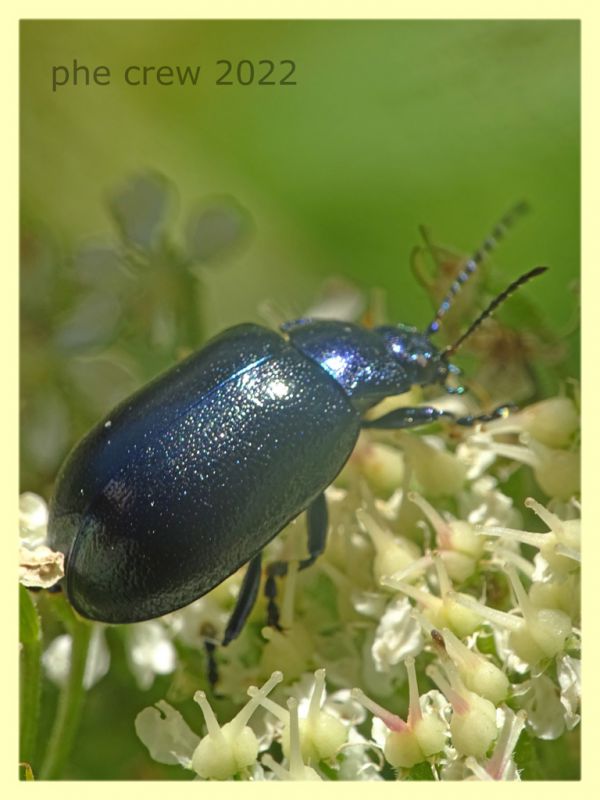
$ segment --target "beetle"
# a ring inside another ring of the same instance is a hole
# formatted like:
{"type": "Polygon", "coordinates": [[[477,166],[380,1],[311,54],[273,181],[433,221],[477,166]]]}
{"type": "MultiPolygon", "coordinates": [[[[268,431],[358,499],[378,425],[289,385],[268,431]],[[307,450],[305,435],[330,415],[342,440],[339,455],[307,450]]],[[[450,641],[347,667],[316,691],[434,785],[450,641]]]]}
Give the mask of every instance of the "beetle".
{"type": "MultiPolygon", "coordinates": [[[[108,623],[131,623],[165,615],[198,599],[248,562],[248,568],[222,643],[226,644],[239,634],[257,596],[262,572],[261,551],[292,519],[307,510],[308,555],[299,568],[310,566],[325,548],[328,520],[324,493],[350,457],[361,428],[410,428],[444,418],[466,426],[505,413],[505,406],[489,414],[459,418],[431,406],[403,407],[374,420],[364,420],[364,413],[386,397],[406,392],[411,386],[440,384],[450,392],[465,391],[447,380],[461,371],[448,360],[463,341],[518,287],[547,269],[539,266],[522,275],[497,296],[454,344],[440,351],[430,342],[453,298],[515,216],[508,213],[463,268],[424,333],[402,323],[368,329],[357,324],[332,320],[301,319],[285,323],[278,332],[253,324],[242,324],[224,331],[199,350],[119,404],[80,441],[61,468],[50,505],[48,539],[51,547],[65,554],[65,586],[70,603],[83,617],[108,623]]],[[[277,561],[266,570],[271,624],[277,624],[273,576],[284,574],[287,566],[277,561]]]]}

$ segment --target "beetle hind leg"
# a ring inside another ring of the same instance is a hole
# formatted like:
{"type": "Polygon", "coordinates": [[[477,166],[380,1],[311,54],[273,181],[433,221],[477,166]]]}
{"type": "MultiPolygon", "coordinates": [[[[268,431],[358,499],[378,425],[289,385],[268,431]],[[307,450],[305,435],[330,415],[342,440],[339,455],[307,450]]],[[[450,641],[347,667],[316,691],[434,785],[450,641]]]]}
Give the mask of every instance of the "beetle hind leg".
{"type": "MultiPolygon", "coordinates": [[[[262,552],[259,552],[249,563],[233,610],[229,619],[220,646],[226,646],[232,641],[239,636],[252,610],[257,599],[261,576],[262,558],[262,552]]],[[[206,671],[209,684],[214,692],[219,679],[219,674],[216,656],[218,646],[218,642],[213,636],[214,632],[211,625],[211,631],[207,635],[204,644],[206,659],[206,671]]]]}
{"type": "MultiPolygon", "coordinates": [[[[328,514],[325,494],[321,493],[307,509],[307,541],[308,557],[299,562],[299,571],[313,564],[316,560],[325,550],[328,528],[328,514]]],[[[267,624],[280,630],[279,619],[279,608],[277,602],[277,594],[276,577],[286,576],[288,569],[287,561],[274,561],[267,567],[267,578],[264,591],[268,602],[267,613],[267,624]]]]}

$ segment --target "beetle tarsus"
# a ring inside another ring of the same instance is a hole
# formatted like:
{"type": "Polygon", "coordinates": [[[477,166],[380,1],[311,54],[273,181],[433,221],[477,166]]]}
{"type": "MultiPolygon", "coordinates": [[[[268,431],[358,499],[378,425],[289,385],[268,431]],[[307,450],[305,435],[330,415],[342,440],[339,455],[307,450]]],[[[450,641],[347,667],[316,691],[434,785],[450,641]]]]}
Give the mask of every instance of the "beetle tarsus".
{"type": "Polygon", "coordinates": [[[214,693],[216,684],[218,683],[219,677],[218,668],[215,653],[217,645],[213,641],[205,640],[204,644],[207,660],[207,676],[210,686],[214,693]]]}
{"type": "Polygon", "coordinates": [[[490,422],[496,419],[504,417],[513,412],[519,409],[517,405],[508,403],[499,406],[489,413],[484,413],[476,415],[470,415],[455,419],[455,424],[470,427],[480,423],[490,422]]]}
{"type": "Polygon", "coordinates": [[[267,600],[267,625],[281,632],[282,628],[279,624],[280,614],[278,605],[276,601],[277,593],[277,587],[275,577],[278,573],[272,568],[280,568],[282,565],[287,570],[287,564],[284,562],[273,562],[269,567],[267,571],[267,578],[265,582],[264,593],[267,600]]]}

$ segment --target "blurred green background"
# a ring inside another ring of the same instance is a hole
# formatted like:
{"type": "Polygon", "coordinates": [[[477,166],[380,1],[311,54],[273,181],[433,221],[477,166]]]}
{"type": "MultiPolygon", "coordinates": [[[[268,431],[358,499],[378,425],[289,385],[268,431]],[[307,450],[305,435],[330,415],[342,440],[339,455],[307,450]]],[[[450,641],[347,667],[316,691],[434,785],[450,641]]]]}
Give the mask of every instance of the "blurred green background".
{"type": "MultiPolygon", "coordinates": [[[[495,285],[501,287],[534,265],[548,264],[552,271],[523,290],[549,330],[568,340],[562,373],[576,377],[579,371],[576,282],[579,274],[580,174],[579,24],[575,21],[29,21],[21,23],[22,386],[22,488],[49,496],[58,464],[80,435],[119,398],[217,330],[243,320],[261,320],[260,305],[267,300],[291,317],[311,305],[325,278],[339,275],[364,290],[384,289],[389,317],[423,327],[431,318],[431,301],[410,270],[409,256],[422,222],[431,228],[436,242],[467,252],[477,246],[499,216],[514,202],[525,198],[534,210],[510,235],[495,258],[495,285]],[[216,258],[199,258],[190,273],[186,259],[186,231],[195,212],[201,226],[214,218],[201,211],[225,201],[237,241],[216,258]],[[295,86],[216,86],[218,59],[295,61],[295,86]],[[128,65],[202,66],[197,86],[126,86],[121,75],[128,65]],[[144,187],[150,192],[148,215],[160,217],[160,246],[136,248],[126,230],[144,187]],[[113,77],[110,86],[52,86],[52,67],[72,65],[74,59],[87,67],[108,66],[113,77]],[[130,181],[139,175],[154,175],[148,186],[130,181]]],[[[156,764],[146,773],[148,760],[130,725],[137,710],[163,695],[164,686],[138,695],[115,646],[115,672],[91,691],[83,733],[107,724],[107,710],[118,705],[125,721],[106,738],[82,737],[71,777],[148,777],[172,774],[156,764]]]]}

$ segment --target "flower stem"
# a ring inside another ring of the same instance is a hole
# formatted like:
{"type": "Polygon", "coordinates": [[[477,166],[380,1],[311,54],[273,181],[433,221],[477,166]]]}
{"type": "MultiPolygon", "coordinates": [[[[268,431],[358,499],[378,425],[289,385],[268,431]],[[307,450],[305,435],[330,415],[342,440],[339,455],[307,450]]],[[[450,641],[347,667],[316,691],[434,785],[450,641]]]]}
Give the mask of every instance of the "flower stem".
{"type": "Polygon", "coordinates": [[[40,779],[51,780],[58,779],[61,775],[72,746],[79,722],[85,693],[83,685],[83,680],[92,630],[92,625],[86,622],[74,620],[71,627],[72,643],[70,672],[66,683],[61,691],[56,715],[44,761],[40,773],[40,779]]]}
{"type": "Polygon", "coordinates": [[[21,654],[20,707],[20,760],[26,762],[33,763],[39,716],[41,687],[41,641],[37,639],[23,644],[21,654]]]}

